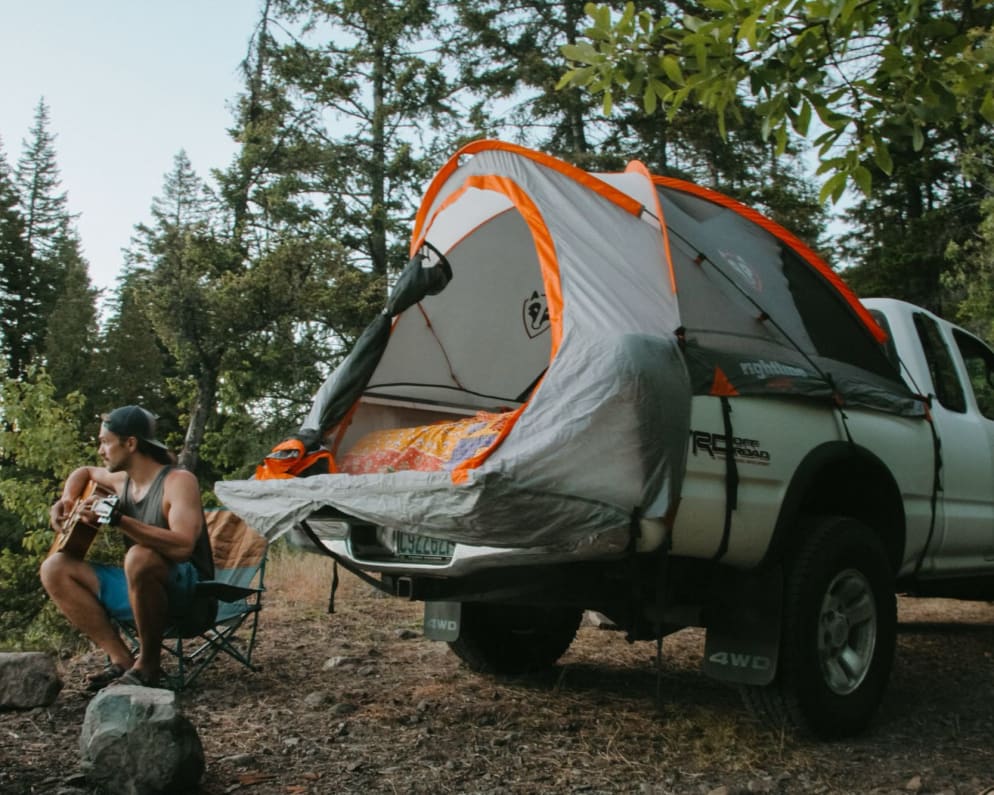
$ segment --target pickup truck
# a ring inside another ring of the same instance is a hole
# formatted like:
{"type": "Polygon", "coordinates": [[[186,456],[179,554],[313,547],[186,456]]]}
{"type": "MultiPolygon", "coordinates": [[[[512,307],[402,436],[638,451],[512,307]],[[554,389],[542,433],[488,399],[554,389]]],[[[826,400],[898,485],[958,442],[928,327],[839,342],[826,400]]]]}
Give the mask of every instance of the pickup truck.
{"type": "Polygon", "coordinates": [[[353,572],[380,575],[375,584],[397,595],[425,601],[425,635],[443,641],[474,670],[513,675],[552,665],[572,643],[584,609],[599,611],[625,630],[630,641],[654,639],[688,626],[707,627],[704,672],[739,687],[746,705],[763,721],[832,737],[856,733],[869,722],[884,692],[895,650],[897,594],[994,600],[994,353],[976,337],[921,308],[897,300],[875,299],[863,302],[889,336],[888,349],[912,390],[926,399],[930,422],[861,410],[848,410],[844,427],[837,413],[819,406],[760,398],[735,400],[735,435],[729,444],[718,397],[693,397],[687,469],[680,506],[670,531],[643,522],[635,555],[618,560],[547,563],[530,550],[469,545],[357,524],[344,527],[334,511],[304,519],[296,533],[312,538],[353,572]],[[738,465],[737,499],[728,532],[724,531],[726,465],[730,456],[738,465]]]}
{"type": "Polygon", "coordinates": [[[605,614],[634,641],[657,640],[686,626],[706,627],[704,672],[740,687],[747,705],[766,721],[828,737],[856,733],[870,722],[884,692],[895,650],[897,593],[994,599],[994,354],[977,338],[920,308],[892,300],[859,301],[820,257],[785,229],[727,196],[629,164],[623,173],[595,174],[511,144],[479,140],[457,152],[430,184],[412,229],[411,259],[383,309],[321,389],[299,432],[273,450],[252,480],[217,483],[214,490],[229,507],[270,538],[289,531],[392,594],[425,602],[425,635],[443,641],[473,669],[513,675],[553,665],[574,640],[584,609],[605,614]]]}

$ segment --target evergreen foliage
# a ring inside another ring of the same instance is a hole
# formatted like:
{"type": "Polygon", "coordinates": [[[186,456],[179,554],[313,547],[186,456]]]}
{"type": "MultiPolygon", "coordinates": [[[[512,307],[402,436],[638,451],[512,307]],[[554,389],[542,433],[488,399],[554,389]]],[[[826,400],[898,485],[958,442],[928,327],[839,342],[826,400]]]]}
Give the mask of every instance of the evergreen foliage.
{"type": "Polygon", "coordinates": [[[47,371],[55,387],[57,396],[63,397],[74,391],[81,391],[85,399],[84,412],[88,415],[94,414],[95,408],[92,403],[94,392],[102,392],[99,381],[95,377],[95,361],[99,342],[96,303],[97,291],[92,287],[87,264],[82,256],[78,239],[74,233],[70,232],[60,236],[55,256],[60,272],[60,288],[55,297],[51,313],[48,317],[44,345],[44,359],[47,371]]]}
{"type": "Polygon", "coordinates": [[[326,200],[320,216],[329,234],[349,252],[349,262],[381,278],[407,261],[407,228],[420,194],[442,155],[433,136],[441,125],[454,120],[448,99],[451,92],[441,55],[431,45],[439,32],[435,24],[437,4],[428,0],[376,0],[333,2],[318,0],[275,0],[274,7],[286,24],[295,24],[299,32],[282,42],[272,41],[271,59],[272,77],[299,100],[294,104],[302,133],[317,144],[320,157],[302,182],[326,200]]]}
{"type": "Polygon", "coordinates": [[[21,331],[30,309],[30,269],[30,249],[27,242],[25,222],[19,211],[19,198],[3,150],[0,145],[0,355],[0,360],[6,367],[0,372],[13,374],[22,372],[28,359],[28,353],[22,345],[21,331]]]}
{"type": "Polygon", "coordinates": [[[159,417],[157,425],[160,436],[170,447],[178,432],[176,409],[167,391],[167,379],[176,375],[165,347],[149,323],[147,309],[143,302],[141,281],[147,273],[132,264],[127,265],[119,278],[114,297],[101,339],[101,346],[97,353],[95,372],[101,383],[101,397],[105,408],[131,404],[142,405],[159,417]]]}
{"type": "Polygon", "coordinates": [[[946,253],[953,266],[942,277],[944,303],[955,308],[955,319],[981,337],[994,345],[994,171],[991,167],[994,143],[973,148],[967,153],[965,173],[985,189],[985,198],[980,202],[978,215],[979,220],[971,235],[965,236],[962,242],[950,241],[946,253]]]}
{"type": "Polygon", "coordinates": [[[47,105],[41,99],[36,109],[34,124],[17,164],[14,177],[19,197],[21,215],[24,221],[24,238],[28,253],[26,262],[18,275],[18,300],[12,310],[8,363],[11,375],[23,375],[35,357],[43,353],[48,321],[62,287],[63,277],[58,260],[70,224],[66,193],[60,190],[61,183],[47,105]]]}
{"type": "Polygon", "coordinates": [[[624,153],[607,143],[614,128],[600,119],[598,101],[575,88],[557,91],[556,85],[562,72],[561,46],[576,43],[586,26],[583,0],[533,0],[512,4],[491,0],[457,0],[455,6],[459,24],[453,31],[450,44],[457,61],[461,84],[482,99],[476,110],[477,118],[499,134],[504,133],[517,142],[549,152],[585,168],[594,169],[624,165],[624,153]]]}
{"type": "Polygon", "coordinates": [[[42,262],[53,262],[57,257],[58,240],[69,220],[67,193],[61,190],[61,180],[55,147],[55,137],[50,130],[50,119],[48,106],[42,98],[36,108],[34,123],[17,166],[15,175],[19,190],[26,227],[26,240],[36,258],[42,262]]]}
{"type": "Polygon", "coordinates": [[[845,256],[854,266],[846,271],[847,279],[859,295],[899,297],[951,317],[956,315],[956,299],[942,288],[943,275],[951,269],[946,250],[967,244],[975,235],[981,220],[981,203],[984,192],[984,183],[965,178],[958,163],[963,153],[938,154],[930,149],[922,153],[908,153],[896,160],[892,175],[878,175],[873,194],[860,200],[847,214],[853,231],[843,238],[845,256]]]}
{"type": "MultiPolygon", "coordinates": [[[[797,150],[791,145],[788,158],[776,156],[773,143],[763,138],[761,120],[753,110],[744,110],[741,118],[726,121],[724,136],[720,134],[716,111],[687,103],[678,116],[646,115],[640,103],[620,98],[610,119],[603,116],[598,98],[574,85],[558,86],[563,69],[562,49],[575,47],[590,26],[583,0],[529,0],[511,5],[494,1],[460,0],[456,5],[459,23],[449,41],[459,66],[460,83],[480,99],[474,111],[492,131],[592,170],[621,170],[632,158],[644,161],[654,173],[687,179],[712,187],[760,208],[817,248],[824,234],[828,215],[798,167],[797,150]]],[[[642,3],[647,12],[665,13],[667,2],[642,3]]]]}

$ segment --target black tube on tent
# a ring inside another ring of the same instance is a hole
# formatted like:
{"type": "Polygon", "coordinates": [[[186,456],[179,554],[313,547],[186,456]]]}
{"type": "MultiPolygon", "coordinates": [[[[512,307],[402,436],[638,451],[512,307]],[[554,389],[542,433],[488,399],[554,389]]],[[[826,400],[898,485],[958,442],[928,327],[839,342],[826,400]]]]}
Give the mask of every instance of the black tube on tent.
{"type": "Polygon", "coordinates": [[[390,294],[383,310],[366,328],[348,355],[327,379],[316,394],[310,413],[298,432],[292,438],[299,439],[309,452],[318,449],[325,433],[339,423],[362,393],[379,363],[389,339],[393,318],[428,296],[440,293],[452,279],[452,269],[445,256],[426,242],[405,267],[390,294]]]}

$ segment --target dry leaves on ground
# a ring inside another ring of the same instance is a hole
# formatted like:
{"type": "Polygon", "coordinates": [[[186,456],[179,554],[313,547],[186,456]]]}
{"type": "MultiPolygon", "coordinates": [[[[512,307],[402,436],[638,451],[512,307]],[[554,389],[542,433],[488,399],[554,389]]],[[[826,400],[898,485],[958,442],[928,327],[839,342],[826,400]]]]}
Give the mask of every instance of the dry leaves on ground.
{"type": "MultiPolygon", "coordinates": [[[[442,645],[420,637],[421,605],[383,597],[355,578],[344,577],[335,614],[326,614],[330,564],[316,555],[276,557],[271,567],[257,655],[262,670],[254,673],[220,659],[181,700],[184,711],[198,729],[207,754],[204,794],[282,795],[312,793],[695,793],[719,795],[746,793],[994,793],[994,604],[901,599],[901,633],[893,678],[881,711],[866,736],[828,745],[762,729],[750,719],[734,690],[699,674],[704,633],[690,628],[666,639],[658,665],[652,643],[627,644],[621,634],[585,626],[555,671],[540,677],[500,680],[471,673],[442,645]]],[[[81,685],[86,672],[101,663],[95,652],[63,662],[66,687],[53,707],[0,715],[0,793],[90,794],[79,769],[78,736],[88,698],[81,685]]]]}

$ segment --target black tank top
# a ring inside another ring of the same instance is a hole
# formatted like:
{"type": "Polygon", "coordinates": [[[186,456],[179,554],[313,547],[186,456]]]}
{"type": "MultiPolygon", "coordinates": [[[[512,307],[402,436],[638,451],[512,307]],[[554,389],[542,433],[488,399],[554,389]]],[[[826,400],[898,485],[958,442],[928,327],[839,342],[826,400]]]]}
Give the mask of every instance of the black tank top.
{"type": "MultiPolygon", "coordinates": [[[[158,473],[143,498],[137,501],[132,498],[130,490],[131,478],[127,476],[121,501],[122,513],[148,525],[169,529],[168,521],[164,514],[162,505],[165,478],[174,467],[165,465],[158,473]]],[[[205,520],[202,515],[201,531],[196,541],[190,560],[198,571],[201,580],[211,580],[214,576],[213,559],[205,520]]],[[[131,546],[135,543],[125,535],[124,539],[126,548],[131,546]]]]}

